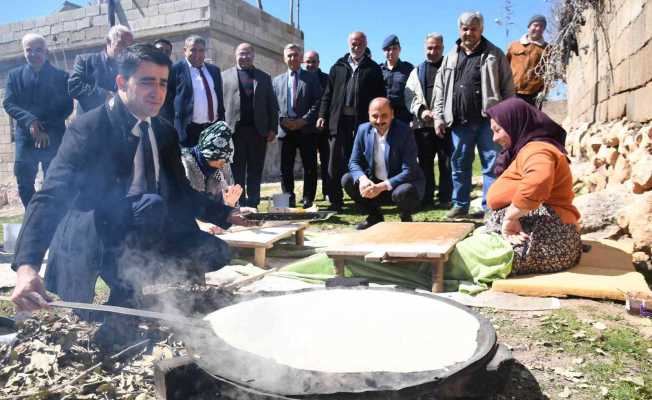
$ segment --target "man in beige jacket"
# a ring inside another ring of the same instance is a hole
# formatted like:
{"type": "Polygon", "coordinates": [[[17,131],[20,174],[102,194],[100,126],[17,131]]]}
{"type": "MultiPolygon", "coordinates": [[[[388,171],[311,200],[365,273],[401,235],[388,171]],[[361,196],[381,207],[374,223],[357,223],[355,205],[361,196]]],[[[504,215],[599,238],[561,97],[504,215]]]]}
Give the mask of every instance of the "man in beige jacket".
{"type": "Polygon", "coordinates": [[[450,161],[452,150],[452,143],[450,134],[440,137],[435,134],[432,107],[435,77],[442,63],[444,46],[443,36],[438,33],[430,33],[425,37],[424,48],[426,60],[413,69],[409,76],[405,90],[405,105],[412,115],[412,126],[417,144],[419,164],[425,175],[425,193],[422,203],[423,207],[449,208],[451,199],[452,183],[450,161]],[[439,184],[437,198],[438,202],[434,204],[434,193],[436,185],[434,173],[434,165],[435,157],[437,157],[439,172],[439,184]]]}

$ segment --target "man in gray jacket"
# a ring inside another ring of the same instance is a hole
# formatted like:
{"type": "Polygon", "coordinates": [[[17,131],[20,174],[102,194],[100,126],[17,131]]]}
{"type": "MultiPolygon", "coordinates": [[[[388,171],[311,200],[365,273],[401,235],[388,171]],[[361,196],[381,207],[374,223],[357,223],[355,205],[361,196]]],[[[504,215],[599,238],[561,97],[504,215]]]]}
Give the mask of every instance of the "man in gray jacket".
{"type": "Polygon", "coordinates": [[[278,105],[270,75],[254,67],[254,59],[255,55],[253,46],[248,43],[242,43],[237,46],[235,54],[236,65],[222,73],[224,103],[225,111],[225,121],[233,131],[234,151],[234,159],[231,167],[235,183],[246,189],[240,201],[240,206],[257,207],[260,201],[260,188],[267,144],[275,138],[278,126],[278,105]]]}
{"type": "Polygon", "coordinates": [[[470,200],[472,169],[476,145],[480,156],[483,178],[483,208],[486,207],[486,194],[495,177],[493,170],[498,148],[493,142],[489,121],[485,111],[493,105],[514,94],[514,88],[510,66],[503,52],[483,36],[483,16],[477,12],[465,12],[457,19],[460,37],[453,48],[444,59],[435,81],[434,117],[436,134],[440,136],[445,135],[447,126],[451,129],[454,150],[451,158],[453,183],[452,208],[446,216],[450,218],[462,217],[468,214],[470,200]]]}

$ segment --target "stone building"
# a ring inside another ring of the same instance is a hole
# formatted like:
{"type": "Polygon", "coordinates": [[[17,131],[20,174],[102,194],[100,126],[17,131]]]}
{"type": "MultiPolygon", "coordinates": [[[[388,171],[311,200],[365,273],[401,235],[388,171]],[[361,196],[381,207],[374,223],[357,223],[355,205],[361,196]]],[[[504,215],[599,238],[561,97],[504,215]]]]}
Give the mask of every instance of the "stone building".
{"type": "Polygon", "coordinates": [[[605,122],[625,117],[631,121],[644,122],[652,119],[652,2],[645,0],[611,0],[603,3],[605,9],[599,14],[594,10],[590,9],[584,13],[586,23],[577,36],[579,55],[572,57],[567,70],[567,90],[569,123],[574,126],[582,122],[605,122]]]}
{"type": "MultiPolygon", "coordinates": [[[[284,45],[291,42],[303,45],[303,32],[242,0],[116,0],[118,21],[127,22],[134,32],[137,42],[152,42],[158,38],[166,38],[173,43],[173,62],[181,58],[184,39],[191,34],[198,34],[207,38],[207,58],[223,70],[234,65],[234,47],[243,40],[252,43],[256,51],[256,66],[274,76],[287,70],[281,55],[284,45]]],[[[105,36],[109,28],[107,5],[96,1],[93,5],[77,8],[70,7],[52,15],[0,26],[0,98],[4,97],[4,89],[8,70],[24,63],[20,40],[25,33],[34,32],[43,35],[48,42],[51,63],[70,72],[77,54],[99,51],[105,45],[105,36]]],[[[0,106],[0,185],[14,182],[13,173],[14,150],[12,121],[0,106]]],[[[270,179],[280,175],[279,146],[275,144],[269,147],[265,168],[265,178],[270,179]]]]}

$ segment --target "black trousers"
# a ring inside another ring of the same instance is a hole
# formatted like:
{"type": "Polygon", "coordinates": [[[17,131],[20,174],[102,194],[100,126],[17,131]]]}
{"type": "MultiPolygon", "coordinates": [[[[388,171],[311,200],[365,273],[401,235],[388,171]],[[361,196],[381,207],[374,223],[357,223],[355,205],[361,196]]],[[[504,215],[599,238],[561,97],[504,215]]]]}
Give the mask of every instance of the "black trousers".
{"type": "Polygon", "coordinates": [[[418,161],[425,177],[425,190],[423,203],[432,203],[434,200],[434,192],[437,185],[435,181],[434,168],[434,161],[436,156],[438,161],[439,182],[437,198],[440,203],[450,203],[452,194],[452,179],[451,158],[453,151],[452,139],[450,134],[445,134],[443,139],[435,134],[434,128],[424,128],[415,130],[415,136],[418,152],[418,161]]]}
{"type": "MultiPolygon", "coordinates": [[[[15,138],[16,142],[14,167],[13,171],[16,178],[19,196],[24,207],[27,208],[28,204],[35,192],[35,187],[34,187],[39,165],[40,164],[45,176],[51,161],[57,153],[57,151],[61,141],[51,142],[48,148],[44,149],[35,149],[34,142],[27,133],[18,131],[15,138]]],[[[53,140],[55,133],[51,133],[50,139],[53,140]]]]}
{"type": "Polygon", "coordinates": [[[341,206],[343,203],[342,177],[348,172],[348,163],[350,159],[352,151],[354,138],[357,127],[354,116],[342,116],[339,121],[337,135],[329,138],[330,155],[329,164],[329,176],[331,185],[329,195],[331,204],[341,206]]]}
{"type": "Polygon", "coordinates": [[[132,214],[128,232],[123,243],[115,249],[115,262],[109,263],[100,271],[100,275],[110,288],[111,292],[108,303],[114,305],[127,305],[146,283],[157,283],[157,280],[175,282],[203,282],[204,273],[222,268],[230,259],[230,251],[228,245],[219,238],[198,230],[189,232],[180,237],[169,237],[163,227],[169,212],[165,201],[159,194],[145,194],[134,199],[132,203],[132,214]]]}
{"type": "Polygon", "coordinates": [[[320,176],[322,181],[322,194],[325,199],[328,195],[330,198],[330,185],[331,187],[330,177],[328,172],[330,155],[329,134],[326,132],[317,132],[316,137],[316,141],[317,151],[319,155],[320,172],[320,176]]]}
{"type": "MultiPolygon", "coordinates": [[[[346,192],[354,201],[368,216],[378,218],[382,217],[381,205],[386,204],[396,204],[401,214],[411,214],[417,210],[420,205],[420,200],[418,192],[415,186],[410,183],[405,183],[393,188],[391,191],[384,191],[375,198],[371,199],[363,198],[360,193],[358,183],[353,179],[352,174],[348,173],[343,176],[341,184],[346,192]]],[[[376,183],[381,182],[373,177],[371,179],[376,183]]]]}
{"type": "Polygon", "coordinates": [[[51,159],[21,161],[15,161],[14,166],[14,174],[16,178],[19,196],[24,207],[27,208],[28,204],[35,192],[35,182],[38,171],[39,162],[45,176],[51,160],[51,159]]]}
{"type": "Polygon", "coordinates": [[[235,131],[233,136],[234,146],[234,158],[231,167],[235,183],[240,185],[243,189],[243,194],[240,200],[240,206],[257,207],[260,202],[260,189],[267,146],[267,139],[256,131],[255,127],[251,126],[244,126],[236,125],[235,131]]]}
{"type": "Polygon", "coordinates": [[[186,128],[186,132],[187,136],[186,140],[184,142],[180,143],[182,147],[193,147],[197,145],[201,132],[205,129],[211,125],[211,123],[198,124],[194,123],[190,123],[186,128]]]}
{"type": "Polygon", "coordinates": [[[303,200],[305,204],[314,202],[316,194],[317,180],[317,160],[316,137],[314,130],[308,129],[294,131],[286,131],[286,136],[279,139],[281,146],[281,176],[282,192],[291,194],[290,201],[290,205],[295,207],[296,201],[296,197],[294,193],[294,167],[297,150],[299,151],[302,162],[304,175],[303,200]]]}

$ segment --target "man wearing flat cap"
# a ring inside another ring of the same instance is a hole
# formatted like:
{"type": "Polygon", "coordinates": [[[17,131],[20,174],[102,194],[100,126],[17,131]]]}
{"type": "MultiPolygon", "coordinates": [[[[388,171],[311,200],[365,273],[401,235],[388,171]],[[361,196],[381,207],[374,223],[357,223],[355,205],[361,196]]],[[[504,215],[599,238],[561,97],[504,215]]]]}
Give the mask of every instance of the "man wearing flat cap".
{"type": "Polygon", "coordinates": [[[409,125],[412,116],[405,104],[404,91],[408,78],[414,67],[411,63],[404,61],[400,59],[401,46],[398,37],[393,34],[384,39],[382,46],[386,61],[380,65],[383,75],[387,96],[394,111],[395,117],[409,125]]]}
{"type": "Polygon", "coordinates": [[[546,28],[547,22],[545,17],[541,15],[535,15],[529,20],[528,27],[528,32],[522,36],[519,40],[515,41],[510,45],[506,55],[512,70],[515,88],[515,94],[529,103],[536,106],[540,106],[542,99],[540,95],[544,88],[544,82],[542,77],[537,74],[537,67],[545,53],[548,45],[544,39],[543,34],[546,28]]]}

